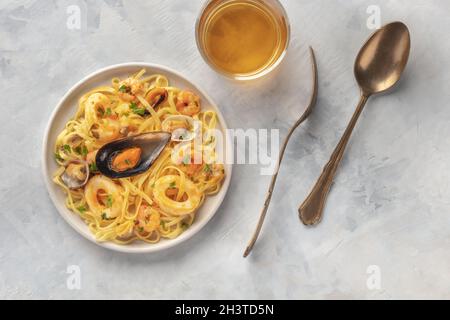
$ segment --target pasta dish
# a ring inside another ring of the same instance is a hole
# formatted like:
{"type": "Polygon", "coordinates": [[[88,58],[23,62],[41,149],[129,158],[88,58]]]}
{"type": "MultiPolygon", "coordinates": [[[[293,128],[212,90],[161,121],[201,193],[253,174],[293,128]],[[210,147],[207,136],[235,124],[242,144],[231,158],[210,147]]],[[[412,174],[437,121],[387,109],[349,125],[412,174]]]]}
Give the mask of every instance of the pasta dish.
{"type": "Polygon", "coordinates": [[[85,94],[79,99],[77,112],[58,136],[55,145],[55,159],[59,167],[54,174],[53,181],[66,192],[66,206],[85,221],[98,242],[110,241],[121,244],[127,244],[137,240],[153,243],[159,242],[161,238],[174,239],[192,225],[197,211],[207,196],[217,193],[220,189],[225,173],[223,164],[218,163],[214,133],[218,120],[216,113],[210,110],[202,110],[200,98],[193,92],[170,86],[168,80],[163,74],[146,75],[144,69],[124,79],[114,78],[111,85],[99,87],[85,94]]]}

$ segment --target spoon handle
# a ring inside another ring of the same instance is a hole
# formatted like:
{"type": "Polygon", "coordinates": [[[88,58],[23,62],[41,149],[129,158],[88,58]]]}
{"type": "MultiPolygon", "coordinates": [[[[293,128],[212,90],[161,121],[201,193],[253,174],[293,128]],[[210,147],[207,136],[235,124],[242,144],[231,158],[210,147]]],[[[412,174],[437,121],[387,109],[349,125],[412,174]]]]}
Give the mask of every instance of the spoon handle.
{"type": "Polygon", "coordinates": [[[309,195],[299,208],[299,216],[301,221],[306,225],[313,225],[318,224],[321,220],[323,211],[327,196],[331,187],[338,166],[343,156],[347,144],[358,119],[364,108],[369,96],[363,94],[353,115],[340,141],[336,147],[329,161],[325,166],[322,173],[316,183],[309,195]]]}

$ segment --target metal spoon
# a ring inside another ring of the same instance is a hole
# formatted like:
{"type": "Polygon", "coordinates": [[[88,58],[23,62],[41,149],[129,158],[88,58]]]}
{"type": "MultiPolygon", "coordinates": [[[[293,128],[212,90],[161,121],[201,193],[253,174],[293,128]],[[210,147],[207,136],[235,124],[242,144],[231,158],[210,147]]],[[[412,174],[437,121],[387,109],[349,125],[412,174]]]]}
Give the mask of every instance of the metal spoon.
{"type": "Polygon", "coordinates": [[[359,52],[355,62],[354,71],[355,77],[361,90],[361,96],[360,101],[350,122],[340,141],[311,192],[299,209],[299,215],[302,222],[306,225],[314,225],[321,221],[325,201],[331,187],[335,173],[344,153],[345,148],[358,119],[367,101],[371,95],[383,92],[391,88],[399,81],[406,66],[408,60],[410,49],[410,36],[408,28],[401,22],[394,22],[386,25],[372,35],[359,52]]]}
{"type": "Polygon", "coordinates": [[[272,196],[275,184],[277,179],[278,173],[286,148],[290,138],[297,127],[306,120],[311,113],[315,105],[317,100],[318,90],[318,84],[317,65],[314,50],[310,47],[309,49],[311,58],[311,62],[313,78],[313,84],[311,97],[308,106],[303,114],[291,128],[288,134],[285,139],[279,155],[277,170],[275,174],[272,177],[271,183],[264,203],[256,229],[246,249],[243,256],[247,257],[250,253],[259,235],[267,213],[272,196]]]}

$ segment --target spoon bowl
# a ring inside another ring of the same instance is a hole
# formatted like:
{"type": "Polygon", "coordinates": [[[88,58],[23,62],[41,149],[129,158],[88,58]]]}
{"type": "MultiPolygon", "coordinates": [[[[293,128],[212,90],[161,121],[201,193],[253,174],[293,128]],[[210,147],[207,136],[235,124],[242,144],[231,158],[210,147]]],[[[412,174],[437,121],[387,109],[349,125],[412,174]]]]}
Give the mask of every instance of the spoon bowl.
{"type": "Polygon", "coordinates": [[[354,70],[355,77],[363,93],[367,96],[385,91],[394,86],[399,80],[407,64],[410,50],[410,35],[407,26],[401,22],[394,22],[385,26],[373,34],[361,49],[355,61],[354,70]]]}

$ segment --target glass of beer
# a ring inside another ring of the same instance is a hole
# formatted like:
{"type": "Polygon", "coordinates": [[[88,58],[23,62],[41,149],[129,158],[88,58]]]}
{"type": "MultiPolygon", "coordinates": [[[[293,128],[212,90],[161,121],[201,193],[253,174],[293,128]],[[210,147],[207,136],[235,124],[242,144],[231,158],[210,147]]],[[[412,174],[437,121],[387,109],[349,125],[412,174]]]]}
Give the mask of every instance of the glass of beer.
{"type": "Polygon", "coordinates": [[[277,67],[284,57],[289,44],[290,34],[290,27],[286,12],[278,0],[209,0],[203,7],[196,24],[196,39],[199,50],[204,59],[214,70],[227,77],[238,80],[249,80],[258,78],[268,73],[277,67]]]}

